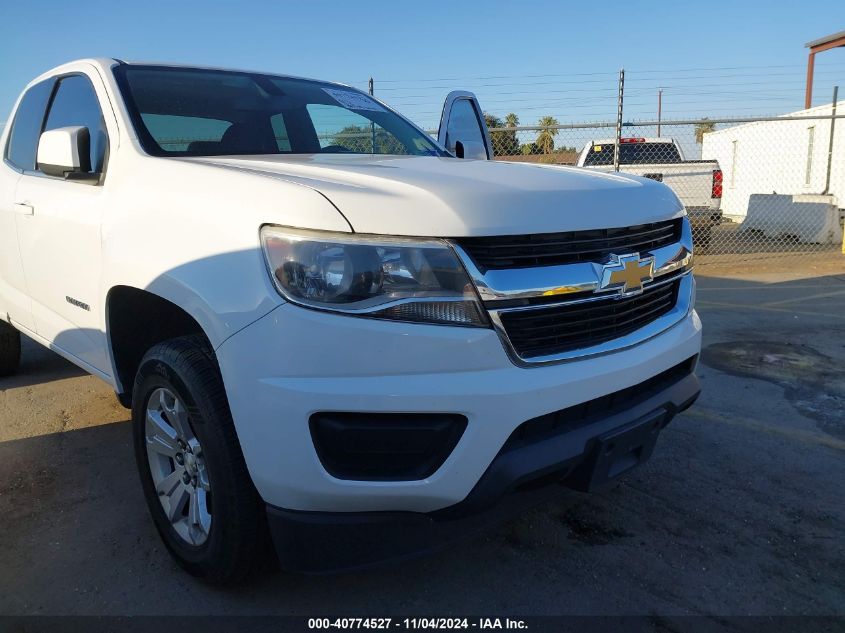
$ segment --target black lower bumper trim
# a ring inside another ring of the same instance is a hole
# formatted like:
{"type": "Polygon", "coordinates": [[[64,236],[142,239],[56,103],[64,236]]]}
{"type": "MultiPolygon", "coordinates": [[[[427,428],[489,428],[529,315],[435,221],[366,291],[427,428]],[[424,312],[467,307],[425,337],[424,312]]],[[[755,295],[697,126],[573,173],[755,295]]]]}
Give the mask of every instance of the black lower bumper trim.
{"type": "Polygon", "coordinates": [[[546,486],[534,490],[515,493],[504,498],[501,503],[485,512],[452,519],[438,518],[430,514],[410,512],[383,512],[337,513],[291,511],[268,506],[268,522],[281,566],[288,570],[311,574],[323,574],[366,569],[427,555],[471,536],[565,493],[563,486],[546,486]]]}
{"type": "Polygon", "coordinates": [[[468,496],[458,504],[430,513],[398,512],[302,512],[268,506],[268,520],[281,564],[285,568],[310,573],[323,573],[364,568],[425,554],[561,494],[565,486],[589,491],[649,458],[658,434],[677,413],[689,407],[701,391],[695,374],[688,374],[632,406],[542,439],[502,451],[494,460],[468,496]]]}

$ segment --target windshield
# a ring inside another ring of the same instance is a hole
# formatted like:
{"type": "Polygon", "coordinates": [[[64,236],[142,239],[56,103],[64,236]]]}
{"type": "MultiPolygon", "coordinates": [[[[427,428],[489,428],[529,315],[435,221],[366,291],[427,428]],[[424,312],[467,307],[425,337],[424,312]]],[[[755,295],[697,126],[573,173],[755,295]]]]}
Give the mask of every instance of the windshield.
{"type": "MultiPolygon", "coordinates": [[[[672,142],[645,142],[639,143],[623,142],[620,146],[619,162],[623,165],[654,163],[672,163],[681,162],[681,158],[677,147],[672,142]]],[[[588,166],[613,165],[615,143],[610,143],[595,143],[590,147],[583,165],[588,166]]]]}
{"type": "Polygon", "coordinates": [[[144,150],[154,156],[193,156],[336,153],[446,156],[428,136],[366,94],[355,89],[316,81],[242,72],[158,66],[118,65],[114,70],[117,81],[144,150]]]}

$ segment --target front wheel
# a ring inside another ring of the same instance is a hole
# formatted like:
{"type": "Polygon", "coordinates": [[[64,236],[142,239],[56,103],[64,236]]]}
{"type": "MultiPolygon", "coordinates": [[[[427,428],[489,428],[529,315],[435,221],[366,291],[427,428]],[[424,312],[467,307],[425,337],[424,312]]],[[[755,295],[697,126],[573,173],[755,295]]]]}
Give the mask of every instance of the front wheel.
{"type": "Polygon", "coordinates": [[[202,337],[183,337],[155,345],[145,356],[138,371],[133,391],[132,412],[135,454],[146,500],[156,527],[165,545],[180,565],[193,575],[217,583],[230,583],[240,580],[256,567],[267,550],[266,519],[262,502],[249,476],[237,437],[219,370],[212,352],[202,337]]]}
{"type": "Polygon", "coordinates": [[[16,372],[19,366],[21,354],[21,339],[20,334],[15,328],[8,324],[0,322],[0,376],[6,376],[11,375],[16,372]]]}

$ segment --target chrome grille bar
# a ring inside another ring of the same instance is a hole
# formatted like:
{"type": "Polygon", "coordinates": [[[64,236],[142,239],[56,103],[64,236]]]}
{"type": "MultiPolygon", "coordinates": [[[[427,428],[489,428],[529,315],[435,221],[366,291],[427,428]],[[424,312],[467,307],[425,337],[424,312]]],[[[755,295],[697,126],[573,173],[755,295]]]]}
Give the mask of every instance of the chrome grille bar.
{"type": "MultiPolygon", "coordinates": [[[[677,241],[638,253],[640,258],[654,257],[653,279],[644,284],[641,293],[622,295],[618,289],[600,287],[604,267],[609,258],[558,265],[481,270],[462,246],[465,240],[451,242],[467,269],[497,331],[514,363],[527,367],[567,361],[616,351],[639,344],[663,332],[683,319],[691,310],[694,297],[692,238],[689,222],[682,217],[677,241]]],[[[630,255],[632,251],[618,251],[610,256],[630,255]]]]}

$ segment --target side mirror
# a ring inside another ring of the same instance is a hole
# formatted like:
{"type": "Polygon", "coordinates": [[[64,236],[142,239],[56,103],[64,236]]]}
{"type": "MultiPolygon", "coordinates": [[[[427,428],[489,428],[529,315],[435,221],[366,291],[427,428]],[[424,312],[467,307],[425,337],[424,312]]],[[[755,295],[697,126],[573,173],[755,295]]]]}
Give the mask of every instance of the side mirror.
{"type": "Polygon", "coordinates": [[[454,91],[449,93],[444,104],[438,134],[438,142],[457,157],[482,160],[493,159],[494,153],[489,133],[483,113],[477,99],[473,93],[464,91],[454,91]]]}
{"type": "Polygon", "coordinates": [[[465,140],[467,141],[457,140],[454,143],[454,153],[457,158],[469,159],[486,160],[488,159],[487,151],[483,143],[479,141],[465,140]]]}
{"type": "Polygon", "coordinates": [[[37,153],[37,166],[39,170],[48,175],[67,179],[84,180],[98,178],[98,174],[90,174],[90,135],[87,127],[71,126],[46,131],[40,136],[37,153]]]}

